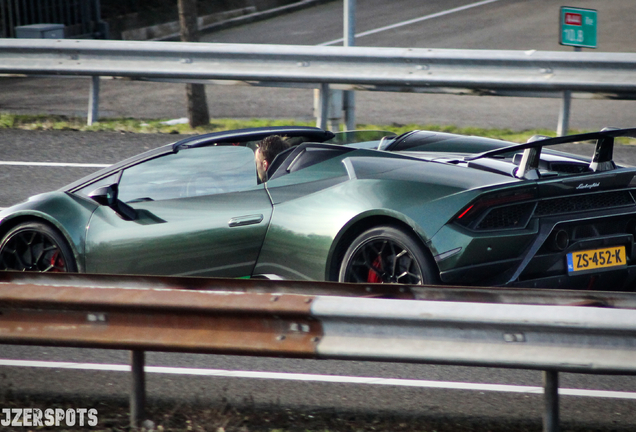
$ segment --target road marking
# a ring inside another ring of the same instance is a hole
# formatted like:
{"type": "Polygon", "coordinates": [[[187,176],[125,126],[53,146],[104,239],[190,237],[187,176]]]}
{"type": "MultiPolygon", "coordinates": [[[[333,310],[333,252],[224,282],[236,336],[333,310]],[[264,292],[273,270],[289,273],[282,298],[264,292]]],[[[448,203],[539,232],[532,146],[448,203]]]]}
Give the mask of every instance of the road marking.
{"type": "Polygon", "coordinates": [[[17,166],[35,166],[58,167],[75,167],[98,168],[102,168],[110,166],[110,164],[99,164],[77,163],[66,163],[44,162],[32,162],[10,161],[0,161],[0,165],[17,166]]]}
{"type": "MultiPolygon", "coordinates": [[[[500,392],[530,394],[543,394],[543,387],[479,383],[452,382],[404,379],[308,374],[270,372],[191,368],[152,366],[144,366],[147,373],[203,376],[233,378],[242,378],[334,383],[344,383],[366,385],[385,385],[389,386],[478,391],[487,392],[500,392]]],[[[124,372],[130,372],[130,365],[40,361],[4,359],[0,359],[0,366],[46,368],[124,372]]],[[[636,392],[559,388],[559,394],[563,396],[570,396],[604,398],[636,400],[636,392]]]]}
{"type": "MultiPolygon", "coordinates": [[[[355,34],[355,37],[358,38],[369,35],[378,33],[384,31],[393,29],[423,21],[432,19],[477,7],[499,1],[500,0],[485,0],[479,2],[455,8],[422,17],[409,20],[383,27],[355,34]]],[[[343,42],[343,38],[342,38],[319,44],[318,46],[326,46],[338,43],[343,42]]]]}

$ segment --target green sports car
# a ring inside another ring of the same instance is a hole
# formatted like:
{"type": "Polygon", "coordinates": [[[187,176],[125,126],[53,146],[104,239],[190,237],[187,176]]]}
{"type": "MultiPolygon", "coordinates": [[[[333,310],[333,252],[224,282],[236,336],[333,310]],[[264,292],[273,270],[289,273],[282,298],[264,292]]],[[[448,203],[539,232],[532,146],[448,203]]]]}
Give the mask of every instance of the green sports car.
{"type": "Polygon", "coordinates": [[[331,132],[308,126],[235,130],[191,137],[117,163],[56,191],[42,194],[0,212],[0,270],[78,272],[117,274],[175,275],[342,281],[347,282],[581,288],[633,290],[636,278],[636,178],[636,168],[617,166],[612,159],[614,137],[636,137],[636,129],[616,129],[557,138],[536,137],[524,144],[437,132],[413,131],[397,136],[384,132],[331,132]],[[266,183],[259,183],[253,155],[258,141],[272,134],[284,136],[292,146],[269,164],[266,183]],[[558,151],[559,143],[594,141],[597,147],[590,159],[558,151]]]}

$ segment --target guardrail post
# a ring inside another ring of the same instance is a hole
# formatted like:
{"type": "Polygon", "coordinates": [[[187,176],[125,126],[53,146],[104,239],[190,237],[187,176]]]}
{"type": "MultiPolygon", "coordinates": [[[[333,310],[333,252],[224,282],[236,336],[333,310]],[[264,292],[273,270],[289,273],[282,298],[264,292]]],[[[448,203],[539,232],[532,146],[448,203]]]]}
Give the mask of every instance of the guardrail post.
{"type": "Polygon", "coordinates": [[[340,130],[340,120],[342,119],[343,99],[343,91],[330,89],[330,85],[323,83],[316,91],[314,99],[314,109],[317,120],[317,127],[327,130],[336,131],[340,130]]]}
{"type": "Polygon", "coordinates": [[[91,125],[98,120],[99,116],[99,100],[100,76],[92,76],[89,98],[88,108],[87,125],[91,125]]]}
{"type": "Polygon", "coordinates": [[[326,129],[328,120],[329,112],[329,95],[329,84],[323,82],[318,90],[318,95],[317,99],[318,103],[317,110],[317,127],[322,129],[326,129]]]}
{"type": "Polygon", "coordinates": [[[356,126],[355,113],[355,95],[354,91],[344,91],[343,94],[344,121],[345,126],[345,130],[355,130],[356,126]]]}
{"type": "MultiPolygon", "coordinates": [[[[572,95],[570,90],[564,90],[563,93],[561,108],[557,130],[557,136],[564,136],[568,134],[570,113],[571,105],[571,97],[572,95]]],[[[574,47],[574,52],[580,52],[582,51],[581,47],[574,47]]]]}
{"type": "Polygon", "coordinates": [[[557,136],[564,136],[568,134],[571,102],[571,92],[572,91],[568,90],[563,91],[563,96],[561,106],[561,110],[559,116],[559,120],[557,130],[557,136]]]}
{"type": "Polygon", "coordinates": [[[145,413],[145,374],[144,369],[145,359],[145,355],[144,351],[134,350],[131,353],[131,361],[132,385],[130,399],[130,421],[131,427],[135,428],[140,427],[142,422],[144,421],[145,413]]]}
{"type": "Polygon", "coordinates": [[[330,131],[340,131],[340,123],[342,118],[343,104],[343,90],[329,90],[329,107],[328,122],[327,126],[330,131]]]}
{"type": "Polygon", "coordinates": [[[543,422],[543,432],[559,432],[559,409],[558,390],[559,386],[558,379],[558,371],[548,370],[543,372],[544,395],[545,407],[543,422]]]}
{"type": "MultiPolygon", "coordinates": [[[[345,0],[344,5],[344,41],[343,46],[355,46],[355,33],[356,11],[356,0],[345,0]]],[[[356,125],[355,120],[355,95],[354,91],[343,91],[343,100],[344,120],[345,130],[355,130],[356,125]]]]}

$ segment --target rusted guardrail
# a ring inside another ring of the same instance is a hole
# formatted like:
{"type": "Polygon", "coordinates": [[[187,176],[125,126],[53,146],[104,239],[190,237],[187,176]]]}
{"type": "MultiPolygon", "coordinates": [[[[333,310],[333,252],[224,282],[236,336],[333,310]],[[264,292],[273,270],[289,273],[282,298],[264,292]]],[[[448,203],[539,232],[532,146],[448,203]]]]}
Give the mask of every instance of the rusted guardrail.
{"type": "Polygon", "coordinates": [[[0,343],[122,349],[132,350],[133,390],[131,394],[131,422],[137,425],[144,416],[144,350],[330,359],[346,359],[539,369],[544,371],[546,406],[544,426],[546,431],[556,430],[558,423],[558,375],[559,371],[635,374],[636,294],[619,293],[525,290],[515,289],[389,286],[302,282],[86,275],[42,275],[18,273],[0,273],[0,343]]]}

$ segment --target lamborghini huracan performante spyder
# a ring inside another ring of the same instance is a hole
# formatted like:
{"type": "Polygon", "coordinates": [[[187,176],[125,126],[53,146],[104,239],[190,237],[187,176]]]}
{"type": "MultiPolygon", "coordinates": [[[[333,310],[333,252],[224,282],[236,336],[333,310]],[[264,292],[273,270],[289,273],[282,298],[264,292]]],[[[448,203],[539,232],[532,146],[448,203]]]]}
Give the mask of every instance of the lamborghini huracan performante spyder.
{"type": "Polygon", "coordinates": [[[398,136],[385,132],[330,132],[308,126],[236,130],[191,137],[120,162],[53,192],[37,195],[0,213],[0,270],[270,278],[351,282],[633,290],[636,278],[636,168],[618,166],[613,160],[614,139],[618,137],[636,137],[636,129],[615,129],[557,138],[534,137],[525,145],[478,137],[415,130],[398,136]],[[259,183],[253,155],[258,141],[272,134],[284,136],[292,145],[271,162],[266,183],[259,183]],[[558,151],[560,143],[591,142],[597,146],[589,158],[558,151]]]}

